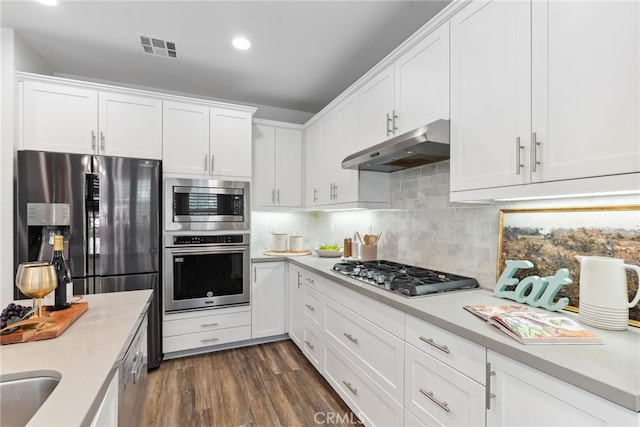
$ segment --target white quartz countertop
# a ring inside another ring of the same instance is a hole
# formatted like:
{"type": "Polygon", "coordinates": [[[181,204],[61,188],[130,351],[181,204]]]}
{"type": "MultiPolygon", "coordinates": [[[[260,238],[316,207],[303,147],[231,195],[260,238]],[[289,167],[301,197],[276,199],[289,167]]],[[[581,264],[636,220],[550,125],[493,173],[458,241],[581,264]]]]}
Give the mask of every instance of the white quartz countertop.
{"type": "Polygon", "coordinates": [[[86,295],[83,300],[89,304],[88,310],[57,338],[40,341],[0,346],[0,373],[3,377],[12,374],[33,371],[57,371],[61,376],[60,382],[29,423],[28,426],[81,426],[106,381],[111,378],[112,369],[126,351],[125,345],[131,341],[137,321],[146,309],[152,294],[151,290],[122,292],[91,295],[86,295]]]}
{"type": "MultiPolygon", "coordinates": [[[[623,331],[609,331],[585,326],[603,340],[604,345],[591,345],[547,344],[525,345],[519,343],[488,323],[463,309],[464,305],[514,305],[515,301],[496,298],[491,291],[480,289],[410,299],[331,271],[331,267],[341,258],[321,258],[314,256],[288,258],[289,262],[304,267],[345,286],[451,332],[494,351],[504,355],[636,412],[640,412],[640,330],[633,328],[623,331]]],[[[577,320],[577,313],[561,312],[567,316],[577,320]]]]}

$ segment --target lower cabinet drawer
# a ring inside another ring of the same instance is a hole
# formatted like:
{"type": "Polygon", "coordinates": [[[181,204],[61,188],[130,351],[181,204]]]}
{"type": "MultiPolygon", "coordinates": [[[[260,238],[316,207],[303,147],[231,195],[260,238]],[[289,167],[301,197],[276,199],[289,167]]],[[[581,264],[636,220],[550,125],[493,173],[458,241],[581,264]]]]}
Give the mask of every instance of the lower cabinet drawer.
{"type": "Polygon", "coordinates": [[[163,321],[163,336],[166,337],[210,331],[235,327],[251,325],[251,311],[232,313],[217,315],[204,316],[175,320],[163,321]]]}
{"type": "Polygon", "coordinates": [[[419,420],[416,416],[406,409],[404,411],[404,427],[426,427],[424,423],[419,420]]]}
{"type": "Polygon", "coordinates": [[[325,378],[364,424],[370,426],[399,426],[403,424],[403,406],[381,388],[358,367],[341,353],[331,342],[325,342],[324,348],[325,378]]]}
{"type": "Polygon", "coordinates": [[[313,323],[316,328],[322,328],[322,323],[323,318],[324,305],[321,294],[320,294],[312,288],[306,285],[304,287],[304,307],[305,319],[313,323]]]}
{"type": "Polygon", "coordinates": [[[351,311],[328,299],[325,306],[325,336],[344,353],[349,357],[371,378],[376,382],[398,401],[402,401],[403,397],[404,363],[404,342],[395,336],[351,311]]]}
{"type": "Polygon", "coordinates": [[[405,354],[405,397],[404,406],[422,422],[426,425],[444,425],[485,426],[485,387],[427,354],[406,343],[405,354]]]}
{"type": "Polygon", "coordinates": [[[233,342],[251,339],[251,325],[243,326],[189,334],[172,336],[163,338],[163,352],[168,353],[217,345],[233,342]]]}
{"type": "Polygon", "coordinates": [[[323,341],[322,336],[311,324],[309,320],[305,319],[304,323],[303,338],[302,349],[307,358],[315,367],[319,372],[323,372],[323,341]]]}

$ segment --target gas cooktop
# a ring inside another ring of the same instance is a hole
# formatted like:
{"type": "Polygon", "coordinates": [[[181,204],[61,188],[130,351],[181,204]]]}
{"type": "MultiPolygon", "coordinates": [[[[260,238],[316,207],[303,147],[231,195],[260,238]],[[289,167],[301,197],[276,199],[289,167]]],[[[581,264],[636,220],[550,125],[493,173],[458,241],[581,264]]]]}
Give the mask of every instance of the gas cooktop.
{"type": "Polygon", "coordinates": [[[335,264],[331,269],[339,273],[401,295],[408,297],[426,296],[435,294],[480,287],[476,279],[428,269],[406,265],[384,260],[374,261],[346,261],[335,264]]]}

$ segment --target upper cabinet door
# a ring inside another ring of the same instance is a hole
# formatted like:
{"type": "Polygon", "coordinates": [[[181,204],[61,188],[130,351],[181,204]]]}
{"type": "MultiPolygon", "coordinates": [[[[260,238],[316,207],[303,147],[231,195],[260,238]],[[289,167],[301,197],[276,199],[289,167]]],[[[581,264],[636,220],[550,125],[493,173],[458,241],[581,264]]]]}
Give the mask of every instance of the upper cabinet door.
{"type": "Polygon", "coordinates": [[[386,68],[361,87],[358,92],[359,101],[358,126],[358,137],[360,147],[365,148],[379,143],[393,136],[394,87],[394,63],[386,68]]]}
{"type": "Polygon", "coordinates": [[[162,101],[158,99],[116,93],[100,92],[99,97],[99,153],[112,156],[157,159],[162,159],[162,101]]]}
{"type": "Polygon", "coordinates": [[[253,147],[252,151],[253,157],[252,164],[253,168],[252,183],[252,195],[254,203],[254,208],[275,206],[275,185],[276,163],[275,157],[276,143],[276,129],[272,126],[258,125],[254,123],[252,132],[253,142],[253,147]]]}
{"type": "Polygon", "coordinates": [[[400,57],[395,63],[395,92],[396,124],[401,134],[425,125],[438,119],[449,119],[449,23],[447,22],[441,26],[400,57]]]}
{"type": "Polygon", "coordinates": [[[209,167],[209,119],[210,107],[199,105],[164,101],[163,106],[163,166],[164,172],[182,174],[203,175],[208,173],[209,167]]]}
{"type": "Polygon", "coordinates": [[[531,107],[530,70],[530,3],[522,1],[494,1],[473,2],[453,16],[450,22],[451,60],[451,191],[493,187],[526,183],[530,180],[527,155],[530,137],[530,111],[531,107]]]}
{"type": "Polygon", "coordinates": [[[288,207],[298,207],[302,206],[302,131],[295,129],[275,128],[275,183],[276,193],[275,197],[277,206],[288,207]]]}
{"type": "Polygon", "coordinates": [[[83,154],[95,154],[97,149],[98,115],[98,92],[94,90],[30,81],[23,81],[23,101],[20,127],[22,138],[21,145],[23,149],[76,153],[83,154]]]}
{"type": "Polygon", "coordinates": [[[252,133],[251,113],[217,108],[212,108],[210,118],[210,174],[221,177],[236,177],[251,178],[251,159],[252,133]]]}
{"type": "Polygon", "coordinates": [[[533,181],[548,181],[626,173],[640,171],[640,57],[640,3],[636,1],[589,1],[577,2],[533,1],[532,6],[532,58],[532,128],[537,140],[535,156],[540,163],[533,174],[533,181]]]}
{"type": "Polygon", "coordinates": [[[334,158],[330,167],[333,182],[336,187],[334,191],[335,196],[334,199],[336,203],[341,203],[358,201],[358,190],[359,170],[343,169],[341,164],[343,159],[349,155],[359,151],[358,138],[358,98],[356,93],[345,100],[335,108],[336,113],[336,137],[331,141],[332,145],[330,152],[334,158]]]}
{"type": "Polygon", "coordinates": [[[305,206],[314,206],[320,204],[320,188],[321,184],[324,180],[324,175],[320,159],[323,159],[321,127],[321,122],[316,122],[305,130],[304,140],[305,174],[305,206]]]}

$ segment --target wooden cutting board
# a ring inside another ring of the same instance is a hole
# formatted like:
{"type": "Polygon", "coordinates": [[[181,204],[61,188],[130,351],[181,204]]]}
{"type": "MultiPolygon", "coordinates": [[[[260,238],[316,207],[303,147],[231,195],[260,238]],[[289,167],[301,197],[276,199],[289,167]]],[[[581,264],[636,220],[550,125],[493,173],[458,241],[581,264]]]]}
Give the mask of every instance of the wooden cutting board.
{"type": "Polygon", "coordinates": [[[73,303],[67,310],[53,311],[43,310],[44,317],[40,318],[32,318],[20,321],[10,325],[10,328],[20,326],[18,329],[5,335],[0,335],[0,345],[10,344],[51,339],[59,336],[74,322],[84,313],[88,310],[88,302],[73,303]]]}

